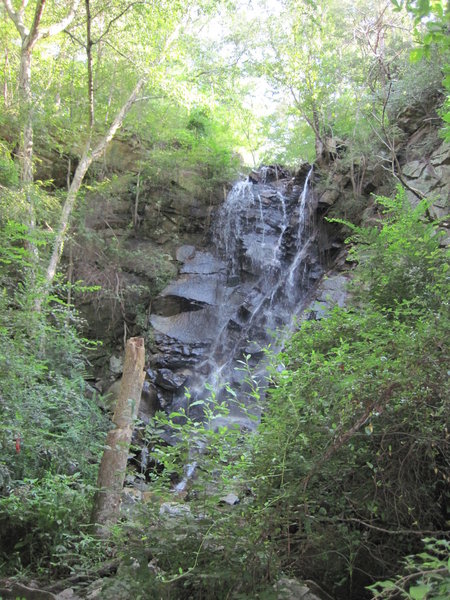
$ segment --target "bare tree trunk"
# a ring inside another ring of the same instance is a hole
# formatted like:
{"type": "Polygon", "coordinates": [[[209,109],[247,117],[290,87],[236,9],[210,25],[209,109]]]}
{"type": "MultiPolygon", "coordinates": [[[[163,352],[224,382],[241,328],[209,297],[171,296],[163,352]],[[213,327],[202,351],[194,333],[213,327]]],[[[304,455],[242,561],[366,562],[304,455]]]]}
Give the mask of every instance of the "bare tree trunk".
{"type": "Polygon", "coordinates": [[[85,0],[86,22],[86,50],[87,60],[88,82],[89,119],[89,128],[91,132],[94,125],[94,94],[93,71],[92,46],[93,46],[91,31],[91,21],[90,0],[85,0]]]}
{"type": "Polygon", "coordinates": [[[129,451],[135,420],[138,412],[145,373],[144,369],[145,357],[144,342],[143,338],[130,338],[126,344],[124,366],[119,395],[113,418],[115,428],[108,433],[104,452],[99,469],[97,485],[98,490],[95,497],[92,515],[92,521],[98,534],[102,536],[107,535],[107,526],[114,523],[118,519],[120,508],[120,499],[125,478],[129,451]]]}
{"type": "Polygon", "coordinates": [[[134,208],[133,219],[133,226],[136,231],[138,227],[139,216],[138,213],[139,204],[140,186],[140,179],[141,171],[139,171],[137,177],[136,191],[134,208]]]}
{"type": "MultiPolygon", "coordinates": [[[[35,209],[32,191],[32,186],[34,178],[33,173],[33,128],[32,105],[31,82],[31,68],[32,56],[28,38],[25,38],[22,44],[19,77],[19,96],[23,118],[22,138],[19,151],[21,187],[27,201],[28,213],[28,221],[27,225],[30,233],[34,232],[36,225],[35,209]]],[[[28,249],[37,261],[38,255],[37,248],[32,241],[28,241],[26,245],[28,249]]]]}
{"type": "Polygon", "coordinates": [[[26,187],[33,182],[33,172],[32,168],[33,150],[33,133],[31,105],[32,101],[31,94],[31,50],[23,43],[21,55],[19,79],[19,94],[24,116],[23,133],[23,137],[20,151],[21,173],[21,179],[22,185],[26,187]]]}
{"type": "Polygon", "coordinates": [[[8,79],[9,69],[8,49],[6,48],[5,47],[4,73],[3,94],[5,107],[9,107],[8,79]]]}

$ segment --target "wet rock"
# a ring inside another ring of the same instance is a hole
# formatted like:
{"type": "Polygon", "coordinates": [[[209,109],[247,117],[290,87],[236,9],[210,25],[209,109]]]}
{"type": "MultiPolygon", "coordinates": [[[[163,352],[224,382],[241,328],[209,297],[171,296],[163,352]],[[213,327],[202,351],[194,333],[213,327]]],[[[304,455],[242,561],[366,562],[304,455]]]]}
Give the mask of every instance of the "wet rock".
{"type": "Polygon", "coordinates": [[[223,286],[223,278],[209,276],[196,274],[195,275],[183,276],[174,282],[168,285],[161,293],[161,297],[172,296],[190,301],[196,301],[203,304],[217,304],[220,300],[220,296],[223,286]]]}
{"type": "MultiPolygon", "coordinates": [[[[157,390],[157,398],[159,406],[163,409],[165,409],[170,405],[172,401],[172,396],[168,397],[162,390],[157,390]]],[[[167,441],[164,437],[162,438],[166,441],[167,441]]]]}
{"type": "Polygon", "coordinates": [[[329,595],[324,592],[313,583],[308,581],[308,585],[295,579],[285,577],[279,580],[274,586],[277,593],[277,600],[332,600],[329,595]],[[314,587],[314,591],[312,591],[311,587],[314,587]]]}
{"type": "Polygon", "coordinates": [[[110,357],[109,366],[110,370],[113,374],[117,375],[121,375],[123,370],[123,357],[121,356],[117,356],[113,355],[110,357]]]}
{"type": "Polygon", "coordinates": [[[306,177],[307,176],[310,169],[310,164],[306,162],[302,162],[302,163],[297,169],[294,175],[295,180],[303,182],[306,177]]]}
{"type": "Polygon", "coordinates": [[[231,331],[238,332],[242,330],[242,326],[238,322],[233,319],[230,319],[228,322],[227,328],[231,331]]]}
{"type": "Polygon", "coordinates": [[[153,313],[160,316],[169,317],[177,314],[181,312],[187,312],[199,310],[203,307],[204,303],[192,299],[184,298],[179,296],[163,295],[165,296],[160,296],[153,301],[152,306],[153,313]]]}
{"type": "MultiPolygon", "coordinates": [[[[290,174],[274,165],[254,173],[254,183],[240,182],[235,185],[226,202],[217,212],[210,234],[211,252],[183,246],[176,255],[182,264],[178,278],[167,286],[153,304],[150,318],[155,340],[150,359],[151,376],[160,405],[171,409],[184,400],[182,388],[188,384],[195,398],[207,397],[209,393],[203,387],[209,376],[217,388],[218,397],[222,397],[221,383],[213,379],[220,371],[220,379],[229,382],[245,395],[244,382],[235,373],[243,354],[252,354],[253,365],[263,356],[262,347],[274,340],[268,332],[287,325],[309,287],[322,274],[318,248],[314,237],[313,216],[318,205],[305,180],[310,180],[312,170],[308,166],[296,182],[286,178],[290,174]],[[255,340],[252,348],[248,340],[255,340]]],[[[226,419],[237,424],[252,421],[244,415],[236,414],[226,419]]]]}
{"type": "Polygon", "coordinates": [[[243,349],[245,354],[248,355],[254,355],[252,356],[263,354],[264,350],[259,343],[255,342],[249,342],[243,349]]]}
{"type": "Polygon", "coordinates": [[[208,252],[201,252],[197,251],[193,257],[193,258],[186,260],[180,271],[181,274],[207,274],[218,273],[225,270],[225,266],[223,262],[208,252]]]}
{"type": "Polygon", "coordinates": [[[181,374],[176,374],[168,369],[159,369],[157,373],[155,383],[164,389],[170,391],[175,391],[182,387],[186,381],[186,376],[181,374]]]}
{"type": "Polygon", "coordinates": [[[160,515],[167,515],[171,517],[187,517],[191,516],[191,511],[189,506],[185,504],[176,503],[172,502],[164,502],[161,506],[159,511],[160,515]]]}
{"type": "Polygon", "coordinates": [[[148,381],[144,381],[140,404],[138,418],[147,423],[149,419],[154,416],[159,407],[159,404],[157,395],[157,391],[155,387],[152,383],[148,381]]]}
{"type": "Polygon", "coordinates": [[[183,245],[176,250],[176,257],[177,261],[181,262],[185,262],[185,261],[193,258],[196,252],[196,248],[194,246],[190,245],[183,245]]]}
{"type": "Polygon", "coordinates": [[[223,504],[227,504],[228,505],[233,506],[239,503],[240,501],[239,497],[235,494],[234,493],[230,493],[225,496],[221,498],[220,498],[219,502],[223,504]]]}
{"type": "Polygon", "coordinates": [[[151,315],[150,322],[154,329],[164,334],[181,342],[188,343],[203,342],[201,343],[211,342],[217,334],[218,326],[218,321],[217,314],[213,307],[209,307],[195,312],[185,312],[169,317],[163,317],[156,315],[151,315]]]}

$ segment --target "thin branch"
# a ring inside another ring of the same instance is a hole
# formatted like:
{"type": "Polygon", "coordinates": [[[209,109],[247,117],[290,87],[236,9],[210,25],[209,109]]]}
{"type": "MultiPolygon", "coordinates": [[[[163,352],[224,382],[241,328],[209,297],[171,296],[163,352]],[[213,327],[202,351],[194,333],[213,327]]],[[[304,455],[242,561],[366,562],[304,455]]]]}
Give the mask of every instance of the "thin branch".
{"type": "Polygon", "coordinates": [[[67,30],[64,30],[65,35],[66,34],[73,40],[83,48],[86,49],[86,45],[83,41],[79,39],[71,32],[67,30]]]}
{"type": "Polygon", "coordinates": [[[155,96],[142,96],[136,99],[135,101],[136,103],[139,102],[150,100],[163,99],[167,99],[167,95],[159,95],[155,96]]]}
{"type": "Polygon", "coordinates": [[[377,526],[357,518],[350,517],[346,519],[342,518],[337,519],[342,522],[346,522],[350,521],[358,523],[365,527],[391,535],[417,535],[422,537],[426,535],[436,536],[445,535],[448,533],[440,530],[420,530],[401,529],[391,530],[377,526]]]}
{"type": "Polygon", "coordinates": [[[146,82],[146,77],[141,77],[126,102],[118,112],[107,133],[92,151],[91,156],[93,160],[99,158],[117,131],[121,126],[125,116],[129,111],[132,105],[134,104],[146,82]]]}
{"type": "Polygon", "coordinates": [[[384,391],[377,400],[367,407],[365,411],[348,429],[338,432],[331,444],[325,452],[312,467],[310,471],[305,478],[303,484],[303,491],[305,492],[312,477],[322,465],[328,461],[333,456],[355,435],[370,418],[375,411],[379,414],[383,413],[395,390],[401,386],[398,382],[392,382],[384,391]]]}
{"type": "Polygon", "coordinates": [[[136,5],[140,5],[138,4],[145,5],[146,3],[147,2],[140,0],[137,1],[130,4],[121,12],[116,16],[110,20],[105,30],[98,38],[93,41],[93,44],[96,44],[100,42],[109,32],[114,22],[121,18],[127,12],[136,5]]]}
{"type": "Polygon", "coordinates": [[[173,43],[178,37],[180,32],[182,28],[186,25],[190,18],[190,11],[188,11],[185,16],[178,24],[173,31],[168,37],[165,43],[158,60],[155,60],[153,64],[159,64],[162,62],[173,43]]]}
{"type": "MultiPolygon", "coordinates": [[[[385,144],[389,149],[391,153],[391,158],[392,174],[405,188],[416,196],[419,200],[423,200],[425,196],[421,191],[414,188],[407,183],[404,177],[396,152],[394,140],[390,140],[386,127],[386,112],[387,106],[392,90],[392,82],[390,82],[388,88],[386,96],[383,102],[382,119],[377,119],[381,126],[385,139],[385,144]]],[[[428,212],[427,210],[427,216],[431,218],[428,212]]]]}
{"type": "Polygon", "coordinates": [[[93,43],[91,33],[91,23],[90,0],[85,0],[86,20],[86,49],[87,61],[88,83],[88,94],[89,116],[89,128],[91,132],[94,125],[94,85],[93,81],[92,50],[93,43]]]}
{"type": "Polygon", "coordinates": [[[107,45],[115,52],[120,56],[129,62],[129,63],[137,68],[139,68],[138,64],[132,59],[128,56],[119,50],[107,40],[103,40],[103,43],[107,45]]]}

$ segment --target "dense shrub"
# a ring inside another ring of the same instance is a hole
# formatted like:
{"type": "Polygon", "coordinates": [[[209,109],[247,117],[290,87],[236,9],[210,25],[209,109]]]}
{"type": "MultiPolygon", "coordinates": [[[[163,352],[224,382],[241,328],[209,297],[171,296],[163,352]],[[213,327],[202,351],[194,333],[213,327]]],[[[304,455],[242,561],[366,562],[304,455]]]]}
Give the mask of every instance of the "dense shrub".
{"type": "MultiPolygon", "coordinates": [[[[273,583],[281,574],[315,580],[337,598],[358,600],[371,595],[366,586],[390,576],[394,582],[404,556],[422,550],[424,537],[444,535],[448,517],[448,433],[444,426],[448,409],[446,342],[448,335],[445,252],[440,246],[439,224],[426,221],[426,203],[412,210],[401,194],[394,200],[379,198],[380,224],[367,228],[353,228],[351,260],[356,262],[352,298],[347,309],[336,309],[320,321],[304,321],[280,354],[271,356],[271,385],[264,400],[263,418],[256,434],[244,436],[237,430],[221,428],[216,431],[197,423],[174,425],[183,443],[166,451],[156,443],[162,423],[150,425],[150,452],[166,465],[166,473],[193,459],[192,450],[198,445],[204,450],[194,456],[199,465],[189,489],[188,508],[162,488],[126,525],[127,541],[122,547],[148,598],[277,598],[273,583]],[[238,491],[240,505],[228,508],[220,499],[228,491],[238,491]],[[172,515],[160,510],[161,503],[175,501],[172,515]]],[[[249,386],[253,400],[260,402],[258,390],[250,379],[249,386]]],[[[132,590],[129,574],[122,581],[132,590]]],[[[430,584],[441,590],[439,577],[430,584]]],[[[421,586],[419,575],[410,582],[421,586]]],[[[155,475],[155,486],[163,482],[155,475]]]]}
{"type": "Polygon", "coordinates": [[[58,564],[57,546],[61,551],[63,538],[80,535],[80,524],[89,516],[90,488],[95,484],[96,468],[106,422],[93,399],[87,399],[84,379],[86,359],[89,344],[77,333],[78,319],[76,312],[56,295],[51,296],[40,312],[36,312],[34,302],[39,289],[40,266],[33,261],[30,243],[35,241],[24,226],[9,220],[2,229],[0,239],[0,355],[0,562],[7,573],[25,566],[43,570],[58,564]]]}
{"type": "Polygon", "coordinates": [[[384,212],[379,227],[354,228],[351,258],[357,261],[353,286],[353,306],[334,310],[326,320],[305,322],[274,362],[284,370],[274,369],[273,385],[268,394],[268,407],[255,440],[251,472],[259,474],[253,481],[257,505],[265,508],[272,539],[284,567],[297,576],[316,579],[341,598],[363,598],[362,588],[375,579],[394,574],[397,562],[405,555],[420,549],[422,536],[443,534],[448,516],[448,433],[444,426],[449,407],[446,369],[448,329],[446,262],[436,225],[424,220],[426,205],[411,210],[401,195],[395,200],[377,199],[384,212]]]}

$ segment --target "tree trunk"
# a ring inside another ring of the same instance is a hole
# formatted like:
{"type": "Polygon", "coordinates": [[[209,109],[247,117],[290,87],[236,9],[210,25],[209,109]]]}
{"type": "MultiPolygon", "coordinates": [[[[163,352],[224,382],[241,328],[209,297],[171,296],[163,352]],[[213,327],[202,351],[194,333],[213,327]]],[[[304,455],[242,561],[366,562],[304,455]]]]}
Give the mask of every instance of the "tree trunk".
{"type": "Polygon", "coordinates": [[[70,218],[78,192],[82,184],[85,175],[92,162],[92,158],[87,151],[85,151],[77,167],[62,209],[58,231],[54,243],[53,251],[48,264],[46,276],[46,284],[43,297],[39,299],[39,309],[55,276],[57,268],[63,248],[64,241],[70,218]]]}
{"type": "Polygon", "coordinates": [[[106,445],[99,469],[97,485],[98,490],[94,500],[92,518],[97,534],[107,536],[107,526],[117,521],[120,510],[120,500],[126,473],[126,469],[134,425],[134,421],[138,412],[145,373],[144,368],[145,357],[144,342],[143,338],[131,338],[126,344],[124,367],[119,395],[113,418],[115,428],[107,434],[106,445]]]}
{"type": "MultiPolygon", "coordinates": [[[[32,55],[26,38],[22,45],[19,78],[19,95],[23,120],[22,136],[19,153],[20,167],[20,175],[21,187],[26,199],[28,208],[28,223],[26,223],[32,236],[36,226],[35,208],[32,191],[32,186],[34,178],[33,173],[33,132],[32,109],[31,78],[31,69],[32,55]]],[[[33,242],[29,241],[25,245],[37,261],[38,255],[37,249],[33,242]]]]}
{"type": "MultiPolygon", "coordinates": [[[[16,11],[11,0],[3,0],[6,11],[20,35],[21,41],[21,46],[19,76],[19,96],[21,113],[23,121],[23,128],[19,154],[20,160],[20,169],[21,187],[27,200],[29,213],[28,222],[29,231],[33,233],[36,227],[35,207],[32,190],[33,179],[33,123],[31,77],[32,54],[34,47],[39,40],[60,33],[71,23],[75,16],[79,0],[73,0],[72,5],[66,17],[58,23],[42,30],[41,22],[47,0],[36,0],[33,19],[29,30],[26,24],[25,10],[29,1],[22,0],[20,7],[16,11]]],[[[27,245],[35,260],[38,260],[38,249],[31,239],[27,245]]]]}
{"type": "Polygon", "coordinates": [[[33,172],[32,168],[33,150],[33,133],[31,105],[31,51],[24,42],[22,47],[19,78],[19,85],[20,99],[23,117],[23,137],[20,150],[21,178],[22,185],[25,187],[33,182],[33,172]]]}

